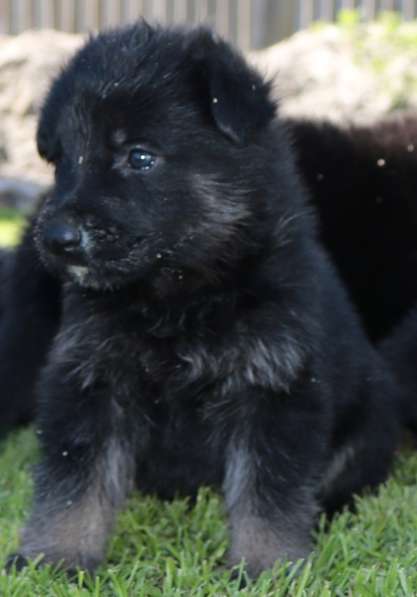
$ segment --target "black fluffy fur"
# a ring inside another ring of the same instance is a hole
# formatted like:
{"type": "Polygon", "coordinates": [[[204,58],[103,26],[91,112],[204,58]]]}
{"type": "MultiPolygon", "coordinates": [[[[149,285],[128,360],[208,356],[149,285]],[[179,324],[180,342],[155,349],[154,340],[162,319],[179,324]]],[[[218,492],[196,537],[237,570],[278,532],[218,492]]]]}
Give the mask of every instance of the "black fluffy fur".
{"type": "Polygon", "coordinates": [[[133,485],[168,499],[176,494],[193,495],[203,483],[223,489],[231,530],[230,564],[244,559],[252,576],[279,560],[303,558],[311,551],[311,532],[320,508],[331,512],[351,499],[352,494],[385,479],[401,430],[400,402],[392,376],[369,342],[333,268],[317,241],[314,217],[296,167],[287,126],[280,121],[267,84],[229,46],[206,31],[165,30],[142,24],[93,37],[76,55],[52,86],[41,116],[38,135],[39,152],[56,166],[56,184],[40,209],[36,227],[36,243],[45,266],[62,280],[62,317],[47,362],[40,375],[38,424],[44,457],[36,475],[34,508],[21,537],[18,562],[43,554],[44,561],[94,569],[102,559],[114,516],[133,485]],[[138,146],[154,155],[156,163],[147,171],[133,169],[130,152],[138,146]],[[63,250],[54,239],[63,225],[79,232],[80,245],[63,250]]]}
{"type": "Polygon", "coordinates": [[[46,363],[46,356],[58,327],[60,316],[60,282],[45,269],[34,247],[32,223],[30,221],[28,229],[16,251],[5,251],[0,254],[0,279],[1,283],[0,304],[0,377],[2,381],[2,387],[0,399],[0,438],[7,431],[18,425],[31,421],[35,414],[36,403],[35,388],[40,369],[46,363]]]}
{"type": "Polygon", "coordinates": [[[310,192],[310,196],[318,211],[321,240],[331,254],[358,310],[368,334],[375,343],[388,336],[417,302],[417,116],[408,115],[388,119],[370,127],[353,127],[343,130],[327,123],[293,122],[292,127],[298,158],[298,164],[310,192]]]}
{"type": "Polygon", "coordinates": [[[382,344],[381,351],[384,357],[390,365],[397,378],[397,383],[402,387],[402,406],[401,410],[403,418],[403,425],[407,427],[414,435],[417,434],[417,311],[414,309],[396,329],[394,333],[386,340],[382,344]]]}

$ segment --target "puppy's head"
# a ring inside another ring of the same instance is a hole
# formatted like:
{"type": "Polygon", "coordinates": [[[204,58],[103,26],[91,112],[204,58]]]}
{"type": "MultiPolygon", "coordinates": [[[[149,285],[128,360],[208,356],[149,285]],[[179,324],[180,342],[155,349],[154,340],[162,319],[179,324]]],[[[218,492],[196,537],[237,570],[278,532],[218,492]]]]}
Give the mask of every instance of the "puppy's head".
{"type": "Polygon", "coordinates": [[[264,189],[268,187],[268,132],[276,109],[269,97],[269,86],[228,45],[202,29],[189,32],[156,28],[141,23],[128,28],[105,33],[89,40],[54,82],[41,114],[37,137],[39,153],[55,166],[55,185],[39,214],[36,238],[41,255],[48,267],[82,286],[99,290],[113,289],[140,281],[164,286],[213,283],[225,276],[244,257],[255,250],[261,233],[260,220],[266,221],[264,189]]]}

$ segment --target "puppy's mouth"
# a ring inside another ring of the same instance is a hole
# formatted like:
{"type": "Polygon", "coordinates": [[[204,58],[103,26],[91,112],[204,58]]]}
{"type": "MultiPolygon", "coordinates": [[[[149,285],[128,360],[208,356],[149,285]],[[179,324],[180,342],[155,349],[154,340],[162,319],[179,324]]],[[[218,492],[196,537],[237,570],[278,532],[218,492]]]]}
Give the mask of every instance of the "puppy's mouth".
{"type": "Polygon", "coordinates": [[[128,249],[124,246],[118,247],[111,243],[102,243],[105,232],[99,228],[92,230],[82,224],[74,225],[73,221],[68,219],[63,222],[57,219],[47,223],[41,222],[36,239],[41,257],[47,268],[59,276],[84,288],[101,289],[106,290],[120,285],[120,264],[124,262],[128,249]]]}
{"type": "Polygon", "coordinates": [[[67,268],[67,272],[71,278],[72,278],[82,286],[85,282],[87,278],[89,270],[87,266],[75,265],[69,265],[67,268]]]}
{"type": "Polygon", "coordinates": [[[122,286],[110,277],[99,277],[94,274],[90,268],[86,266],[71,265],[67,266],[66,275],[70,280],[81,288],[99,291],[101,292],[118,290],[122,286]]]}
{"type": "Polygon", "coordinates": [[[116,253],[108,247],[98,247],[93,245],[90,251],[85,252],[83,260],[76,261],[55,260],[56,268],[68,280],[82,288],[100,291],[114,291],[134,283],[143,282],[151,276],[156,266],[144,251],[131,251],[127,250],[116,253]]]}
{"type": "Polygon", "coordinates": [[[36,235],[36,242],[43,262],[51,272],[69,282],[82,288],[98,291],[114,291],[127,286],[138,283],[145,284],[166,264],[161,249],[142,236],[134,238],[130,245],[120,230],[118,234],[118,243],[113,240],[117,232],[112,231],[112,235],[105,229],[98,227],[86,226],[84,222],[75,227],[72,220],[67,219],[62,226],[62,221],[41,222],[36,235]]]}

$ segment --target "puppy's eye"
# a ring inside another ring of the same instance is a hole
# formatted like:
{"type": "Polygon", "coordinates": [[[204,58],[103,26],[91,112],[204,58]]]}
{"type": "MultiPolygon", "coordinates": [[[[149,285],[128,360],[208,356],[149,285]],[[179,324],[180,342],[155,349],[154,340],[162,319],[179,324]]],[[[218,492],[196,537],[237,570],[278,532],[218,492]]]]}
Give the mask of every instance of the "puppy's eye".
{"type": "Polygon", "coordinates": [[[151,169],[155,165],[156,161],[156,156],[149,152],[143,149],[139,148],[133,148],[129,153],[128,161],[131,167],[136,170],[147,171],[151,169]]]}

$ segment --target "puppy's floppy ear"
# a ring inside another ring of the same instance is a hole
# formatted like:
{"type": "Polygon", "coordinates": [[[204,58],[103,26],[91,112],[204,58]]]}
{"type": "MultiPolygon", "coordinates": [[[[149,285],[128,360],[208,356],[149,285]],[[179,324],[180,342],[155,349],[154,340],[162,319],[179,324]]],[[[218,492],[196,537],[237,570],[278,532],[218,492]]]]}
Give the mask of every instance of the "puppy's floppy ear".
{"type": "Polygon", "coordinates": [[[58,144],[55,133],[46,126],[41,121],[37,131],[36,140],[38,152],[40,156],[44,159],[49,162],[53,162],[56,158],[58,154],[58,144]]]}
{"type": "Polygon", "coordinates": [[[275,114],[276,106],[270,95],[270,83],[263,80],[259,73],[250,67],[241,55],[207,29],[200,29],[196,31],[190,44],[191,55],[196,64],[205,96],[209,102],[209,108],[215,123],[221,132],[237,144],[242,144],[248,141],[254,132],[263,128],[272,120],[275,114]]]}
{"type": "Polygon", "coordinates": [[[59,156],[60,148],[57,132],[58,122],[62,112],[63,107],[69,100],[72,93],[70,85],[68,85],[68,79],[71,79],[71,70],[69,69],[58,76],[53,83],[46,97],[40,113],[38,124],[36,139],[38,151],[41,157],[50,162],[52,162],[59,156]]]}

